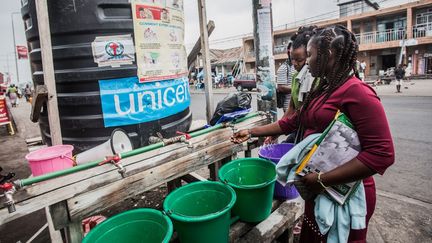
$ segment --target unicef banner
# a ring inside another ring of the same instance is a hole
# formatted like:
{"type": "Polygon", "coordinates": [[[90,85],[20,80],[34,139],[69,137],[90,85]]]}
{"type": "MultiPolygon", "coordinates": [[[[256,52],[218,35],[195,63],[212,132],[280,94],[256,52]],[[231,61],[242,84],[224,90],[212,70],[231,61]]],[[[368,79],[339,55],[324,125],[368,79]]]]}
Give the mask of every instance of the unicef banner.
{"type": "Polygon", "coordinates": [[[185,77],[177,79],[147,83],[139,83],[137,76],[130,78],[125,78],[99,81],[101,102],[105,127],[122,126],[152,121],[167,117],[185,110],[190,104],[190,97],[188,81],[185,77]]]}

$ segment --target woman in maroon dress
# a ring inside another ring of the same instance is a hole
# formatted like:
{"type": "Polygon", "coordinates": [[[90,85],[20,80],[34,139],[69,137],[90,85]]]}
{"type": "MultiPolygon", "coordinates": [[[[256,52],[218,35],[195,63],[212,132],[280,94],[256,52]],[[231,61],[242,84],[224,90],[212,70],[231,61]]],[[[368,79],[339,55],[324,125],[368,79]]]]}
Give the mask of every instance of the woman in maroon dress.
{"type": "MultiPolygon", "coordinates": [[[[355,64],[357,59],[358,46],[354,35],[343,26],[336,26],[316,30],[314,35],[308,44],[308,62],[312,76],[321,78],[319,84],[313,84],[314,89],[309,93],[299,112],[271,124],[246,130],[241,130],[233,135],[232,141],[238,143],[245,141],[252,136],[271,136],[290,133],[301,126],[305,137],[313,133],[322,133],[332,120],[338,110],[346,114],[354,125],[359,137],[362,149],[356,158],[337,168],[321,175],[321,184],[318,180],[318,174],[314,173],[308,174],[301,180],[312,193],[321,193],[324,189],[322,185],[331,186],[356,181],[362,179],[365,189],[367,212],[366,223],[368,223],[374,211],[376,198],[374,181],[372,176],[377,173],[382,174],[394,161],[394,148],[386,116],[381,103],[374,90],[356,76],[355,64]]],[[[305,212],[300,241],[305,242],[326,242],[327,237],[320,234],[314,217],[314,200],[307,200],[305,204],[305,212]]],[[[367,228],[362,230],[350,230],[348,242],[366,242],[367,228]]]]}

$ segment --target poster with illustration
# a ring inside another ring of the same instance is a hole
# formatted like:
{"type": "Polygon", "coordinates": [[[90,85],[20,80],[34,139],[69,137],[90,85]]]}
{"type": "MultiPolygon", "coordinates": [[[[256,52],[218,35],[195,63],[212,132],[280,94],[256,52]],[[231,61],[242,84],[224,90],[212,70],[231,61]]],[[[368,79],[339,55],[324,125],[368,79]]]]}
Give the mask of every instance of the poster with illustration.
{"type": "Polygon", "coordinates": [[[183,0],[132,0],[132,9],[134,25],[134,33],[139,82],[146,82],[173,79],[185,76],[187,73],[187,60],[186,49],[184,43],[184,21],[183,0]]]}

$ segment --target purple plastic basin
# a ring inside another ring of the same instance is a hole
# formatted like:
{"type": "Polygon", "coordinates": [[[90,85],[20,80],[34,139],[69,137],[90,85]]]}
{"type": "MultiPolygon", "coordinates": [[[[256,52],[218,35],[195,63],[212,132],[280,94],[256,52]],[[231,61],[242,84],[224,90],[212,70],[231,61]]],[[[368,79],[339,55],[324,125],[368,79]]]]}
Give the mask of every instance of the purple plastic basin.
{"type": "MultiPolygon", "coordinates": [[[[273,144],[262,147],[258,152],[259,158],[267,159],[271,161],[276,164],[278,164],[279,160],[291,149],[296,145],[289,143],[282,143],[280,144],[273,144]]],[[[274,195],[275,198],[289,199],[293,199],[299,196],[297,191],[294,186],[290,186],[288,185],[284,187],[280,183],[276,182],[275,184],[274,195]]]]}
{"type": "Polygon", "coordinates": [[[268,159],[277,164],[282,157],[292,148],[294,147],[294,144],[288,143],[282,143],[280,144],[271,144],[263,147],[259,150],[258,154],[260,158],[268,159]]]}

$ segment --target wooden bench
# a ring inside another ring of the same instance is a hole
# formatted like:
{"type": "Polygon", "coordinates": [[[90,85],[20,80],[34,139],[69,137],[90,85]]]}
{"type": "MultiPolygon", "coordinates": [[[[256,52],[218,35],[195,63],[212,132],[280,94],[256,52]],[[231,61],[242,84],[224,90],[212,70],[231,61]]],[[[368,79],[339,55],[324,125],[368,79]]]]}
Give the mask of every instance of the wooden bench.
{"type": "MultiPolygon", "coordinates": [[[[118,172],[116,167],[111,164],[106,164],[72,174],[31,185],[19,190],[13,195],[16,209],[14,213],[9,213],[4,204],[4,197],[0,197],[0,225],[48,206],[49,208],[55,229],[64,231],[68,242],[81,242],[83,236],[81,223],[83,219],[101,212],[127,199],[153,189],[165,183],[172,189],[180,185],[179,180],[190,181],[204,179],[193,172],[210,165],[210,179],[216,179],[217,171],[220,165],[230,160],[240,152],[245,151],[245,155],[250,155],[250,150],[258,145],[256,141],[242,144],[234,144],[229,140],[234,130],[229,126],[189,140],[190,144],[177,143],[128,158],[122,159],[121,163],[126,169],[125,179],[118,172]]],[[[269,123],[266,116],[258,116],[234,125],[236,129],[244,129],[269,123]]],[[[260,232],[264,232],[259,225],[241,226],[250,229],[244,233],[234,233],[244,238],[253,231],[254,227],[260,232]]],[[[286,206],[275,210],[276,214],[282,215],[289,214],[286,207],[294,207],[282,204],[286,206]]],[[[291,223],[284,223],[273,235],[277,235],[283,227],[288,227],[291,223]]],[[[240,227],[242,223],[235,223],[234,228],[240,227]]],[[[245,232],[244,228],[236,232],[245,232]]],[[[270,218],[280,218],[280,216],[274,216],[270,218]]],[[[268,233],[262,236],[267,237],[268,233]]],[[[282,221],[275,225],[280,225],[282,221]]]]}
{"type": "Polygon", "coordinates": [[[254,225],[241,222],[238,222],[231,227],[230,234],[230,242],[258,242],[263,243],[272,242],[278,239],[279,242],[293,242],[293,231],[294,227],[302,218],[304,207],[304,203],[286,201],[282,202],[278,201],[275,205],[279,205],[268,218],[258,224],[254,225]]]}

